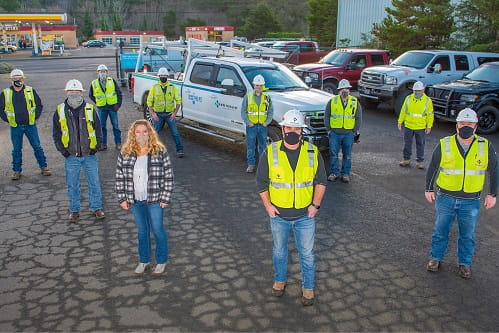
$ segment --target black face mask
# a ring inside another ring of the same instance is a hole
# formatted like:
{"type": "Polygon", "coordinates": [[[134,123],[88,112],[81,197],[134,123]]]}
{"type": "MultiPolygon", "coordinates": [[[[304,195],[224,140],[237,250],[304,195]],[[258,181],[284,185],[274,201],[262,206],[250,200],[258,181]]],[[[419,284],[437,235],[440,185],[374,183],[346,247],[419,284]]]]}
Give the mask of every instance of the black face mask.
{"type": "Polygon", "coordinates": [[[458,133],[461,138],[466,139],[470,138],[474,133],[474,128],[469,126],[464,126],[458,129],[458,133]]]}
{"type": "Polygon", "coordinates": [[[290,145],[294,145],[298,143],[299,143],[300,139],[301,139],[301,135],[295,132],[287,132],[289,133],[284,133],[284,141],[290,145]]]}
{"type": "Polygon", "coordinates": [[[17,81],[13,81],[13,85],[17,87],[21,87],[23,86],[23,82],[20,80],[15,80],[17,81]]]}
{"type": "Polygon", "coordinates": [[[167,78],[166,77],[162,77],[161,76],[160,81],[163,83],[167,82],[167,78]]]}

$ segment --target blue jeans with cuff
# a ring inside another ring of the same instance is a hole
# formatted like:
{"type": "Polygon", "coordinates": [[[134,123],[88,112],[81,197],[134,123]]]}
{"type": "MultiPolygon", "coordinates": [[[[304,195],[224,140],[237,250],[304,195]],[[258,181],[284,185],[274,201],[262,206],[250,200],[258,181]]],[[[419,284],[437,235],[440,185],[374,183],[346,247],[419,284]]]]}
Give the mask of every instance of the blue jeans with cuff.
{"type": "Polygon", "coordinates": [[[103,107],[98,107],[98,112],[99,118],[101,122],[102,132],[103,137],[102,144],[107,144],[107,118],[109,117],[112,127],[114,138],[114,144],[122,144],[121,136],[121,132],[119,128],[118,119],[118,112],[113,110],[113,106],[107,105],[103,107]]]}
{"type": "Polygon", "coordinates": [[[251,127],[246,125],[246,136],[247,158],[247,162],[248,166],[256,166],[256,160],[255,155],[257,145],[258,147],[258,157],[265,151],[267,145],[268,127],[264,126],[261,124],[255,124],[251,127]]]}
{"type": "Polygon", "coordinates": [[[330,174],[335,174],[333,175],[339,176],[339,160],[338,155],[341,147],[342,155],[342,163],[341,174],[344,176],[349,176],[351,169],[352,161],[351,163],[352,148],[354,141],[354,133],[351,131],[345,134],[338,134],[331,130],[328,135],[329,139],[330,153],[330,174]]]}
{"type": "Polygon", "coordinates": [[[35,157],[40,168],[46,168],[47,166],[46,157],[40,143],[37,127],[34,123],[34,125],[17,125],[17,127],[10,127],[10,134],[13,147],[12,154],[12,168],[14,172],[22,172],[22,159],[23,137],[25,134],[33,149],[35,157]]]}
{"type": "Polygon", "coordinates": [[[416,162],[423,162],[424,160],[425,133],[425,129],[419,130],[414,130],[404,127],[404,139],[403,160],[410,160],[412,153],[412,145],[413,137],[415,137],[416,145],[416,162]]]}
{"type": "Polygon", "coordinates": [[[153,121],[153,126],[158,135],[165,122],[168,126],[171,134],[175,143],[177,152],[183,152],[184,148],[181,141],[176,122],[176,119],[170,120],[172,113],[162,112],[155,112],[158,117],[158,121],[153,121]]]}
{"type": "Polygon", "coordinates": [[[80,201],[81,194],[80,187],[80,172],[82,168],[84,171],[88,186],[88,198],[91,211],[102,209],[102,196],[98,170],[98,160],[96,155],[91,155],[79,157],[71,155],[64,159],[64,162],[69,201],[69,208],[71,212],[79,212],[81,208],[80,201]]]}

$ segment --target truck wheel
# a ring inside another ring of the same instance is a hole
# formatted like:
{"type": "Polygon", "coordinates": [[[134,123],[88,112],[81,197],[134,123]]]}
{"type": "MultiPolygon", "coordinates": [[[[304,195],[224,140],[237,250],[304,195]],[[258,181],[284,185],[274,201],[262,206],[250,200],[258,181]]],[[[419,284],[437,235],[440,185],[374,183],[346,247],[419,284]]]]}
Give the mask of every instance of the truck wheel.
{"type": "Polygon", "coordinates": [[[397,116],[400,114],[400,111],[404,102],[406,97],[412,93],[408,90],[402,90],[404,91],[400,91],[398,96],[395,101],[394,106],[394,111],[397,116]]]}
{"type": "Polygon", "coordinates": [[[377,101],[364,97],[360,97],[360,102],[364,109],[369,109],[376,110],[378,106],[379,105],[377,101]]]}
{"type": "Polygon", "coordinates": [[[276,142],[277,141],[282,140],[282,132],[280,128],[275,126],[269,126],[268,129],[268,143],[276,142]]]}
{"type": "Polygon", "coordinates": [[[497,107],[490,105],[485,105],[478,110],[477,115],[479,120],[478,125],[477,132],[481,134],[491,134],[495,132],[499,127],[499,111],[497,107]]]}
{"type": "Polygon", "coordinates": [[[323,86],[323,90],[327,92],[335,95],[338,94],[337,84],[333,82],[326,82],[323,86]]]}

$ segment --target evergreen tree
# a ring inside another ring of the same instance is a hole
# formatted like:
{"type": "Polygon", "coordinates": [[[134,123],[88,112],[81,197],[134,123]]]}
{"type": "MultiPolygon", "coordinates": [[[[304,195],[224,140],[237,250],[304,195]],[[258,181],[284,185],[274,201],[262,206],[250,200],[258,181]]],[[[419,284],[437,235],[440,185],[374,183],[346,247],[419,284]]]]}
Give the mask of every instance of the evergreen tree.
{"type": "Polygon", "coordinates": [[[172,39],[173,39],[177,38],[176,25],[176,14],[173,10],[169,10],[162,20],[163,22],[163,28],[164,34],[167,38],[172,39]]]}
{"type": "Polygon", "coordinates": [[[308,20],[310,36],[317,37],[320,45],[325,47],[334,46],[336,40],[337,24],[338,0],[309,0],[308,2],[310,15],[308,16],[308,20]]]}
{"type": "Polygon", "coordinates": [[[143,15],[142,18],[141,25],[140,23],[139,30],[148,30],[148,20],[146,15],[143,15]]]}
{"type": "Polygon", "coordinates": [[[495,52],[499,51],[499,1],[495,0],[464,0],[457,5],[455,10],[456,22],[456,39],[458,44],[465,42],[461,48],[471,48],[477,51],[491,51],[495,52]]]}
{"type": "Polygon", "coordinates": [[[20,4],[18,0],[0,0],[0,7],[4,9],[5,11],[9,12],[13,12],[20,8],[20,4]]]}
{"type": "Polygon", "coordinates": [[[449,0],[392,0],[392,4],[394,8],[385,8],[388,15],[380,24],[374,24],[372,34],[378,38],[386,48],[390,49],[396,55],[411,49],[432,49],[439,48],[447,42],[454,29],[452,11],[452,7],[449,0]]]}
{"type": "Polygon", "coordinates": [[[83,23],[81,27],[81,31],[83,38],[87,40],[92,38],[94,33],[93,31],[94,27],[94,24],[91,16],[89,11],[87,10],[85,13],[83,20],[83,23]]]}
{"type": "Polygon", "coordinates": [[[245,36],[250,40],[263,37],[265,36],[267,32],[278,32],[282,30],[281,26],[278,22],[276,17],[269,7],[262,3],[254,9],[249,12],[245,24],[241,27],[236,35],[245,36]]]}
{"type": "Polygon", "coordinates": [[[112,18],[112,30],[119,31],[123,30],[122,25],[122,23],[120,15],[116,13],[113,13],[112,18]]]}

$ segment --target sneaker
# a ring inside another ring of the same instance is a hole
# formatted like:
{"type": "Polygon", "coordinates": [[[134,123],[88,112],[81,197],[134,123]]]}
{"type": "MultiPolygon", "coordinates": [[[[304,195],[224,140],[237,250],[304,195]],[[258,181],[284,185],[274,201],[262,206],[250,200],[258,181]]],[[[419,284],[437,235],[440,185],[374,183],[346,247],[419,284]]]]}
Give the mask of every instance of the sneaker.
{"type": "Polygon", "coordinates": [[[99,219],[103,219],[105,218],[105,214],[102,209],[98,209],[93,212],[96,218],[99,219]]]}
{"type": "Polygon", "coordinates": [[[139,263],[134,272],[135,274],[139,274],[139,275],[144,273],[144,272],[150,268],[150,263],[139,263]]]}
{"type": "Polygon", "coordinates": [[[341,177],[342,182],[347,183],[351,182],[350,181],[350,177],[347,175],[345,175],[341,177]]]}
{"type": "Polygon", "coordinates": [[[246,173],[253,173],[255,172],[255,168],[257,167],[253,166],[248,166],[246,170],[246,173]]]}
{"type": "Polygon", "coordinates": [[[399,166],[403,167],[407,167],[410,166],[410,160],[403,160],[399,162],[399,166]]]}
{"type": "Polygon", "coordinates": [[[116,150],[120,151],[122,148],[122,144],[120,143],[121,144],[116,144],[115,149],[116,147],[116,150]]]}
{"type": "Polygon", "coordinates": [[[154,271],[153,272],[154,275],[158,275],[162,274],[165,270],[166,264],[157,264],[154,271]]]}
{"type": "Polygon", "coordinates": [[[431,259],[433,260],[430,260],[427,265],[427,271],[432,272],[437,272],[439,270],[440,266],[440,261],[431,259]]]}
{"type": "Polygon", "coordinates": [[[337,180],[338,176],[334,174],[330,174],[327,179],[329,181],[333,181],[337,180]]]}
{"type": "Polygon", "coordinates": [[[107,150],[107,144],[101,144],[101,145],[98,150],[100,151],[104,151],[107,150]]]}
{"type": "Polygon", "coordinates": [[[69,218],[69,222],[74,223],[76,223],[79,219],[79,212],[70,212],[69,218]]]}
{"type": "Polygon", "coordinates": [[[274,284],[272,288],[272,295],[275,297],[281,297],[283,296],[285,292],[286,286],[285,282],[274,282],[274,284]]]}
{"type": "Polygon", "coordinates": [[[177,157],[179,158],[183,158],[185,155],[186,154],[182,151],[178,151],[177,153],[177,157]]]}
{"type": "Polygon", "coordinates": [[[46,168],[41,168],[41,174],[44,176],[51,176],[51,172],[49,168],[45,167],[46,168]]]}
{"type": "Polygon", "coordinates": [[[419,169],[424,169],[424,163],[422,162],[416,162],[416,167],[419,169]]]}
{"type": "Polygon", "coordinates": [[[466,279],[471,279],[472,274],[470,266],[463,265],[459,265],[458,268],[458,275],[463,278],[466,279]]]}
{"type": "Polygon", "coordinates": [[[22,172],[14,172],[11,177],[11,180],[18,180],[20,179],[22,174],[20,173],[22,172]]]}
{"type": "Polygon", "coordinates": [[[301,302],[303,306],[309,306],[313,305],[315,300],[314,297],[314,291],[309,289],[302,289],[302,293],[301,302]]]}

